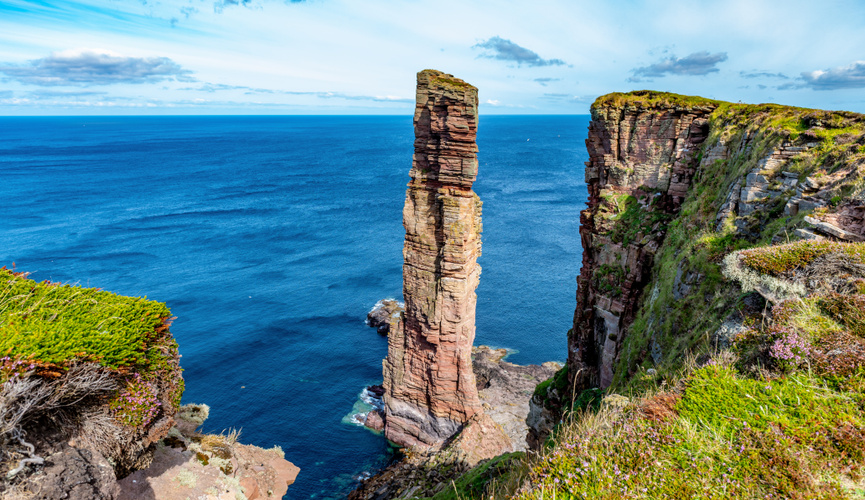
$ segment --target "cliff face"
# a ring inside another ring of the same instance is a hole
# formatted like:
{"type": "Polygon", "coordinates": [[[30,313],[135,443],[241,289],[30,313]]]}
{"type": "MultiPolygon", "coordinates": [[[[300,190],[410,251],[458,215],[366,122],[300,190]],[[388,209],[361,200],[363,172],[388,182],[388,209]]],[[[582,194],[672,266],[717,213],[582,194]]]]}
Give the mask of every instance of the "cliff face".
{"type": "Polygon", "coordinates": [[[385,435],[390,440],[403,445],[435,446],[454,435],[472,420],[477,421],[483,414],[471,366],[471,351],[475,333],[476,289],[481,271],[476,261],[481,251],[481,202],[471,188],[477,174],[477,88],[438,71],[426,70],[418,74],[415,126],[415,150],[403,216],[406,233],[404,249],[403,290],[405,301],[404,318],[389,335],[388,355],[384,362],[385,414],[385,435]]]}
{"type": "Polygon", "coordinates": [[[590,196],[588,208],[581,213],[581,236],[583,248],[583,264],[579,279],[573,333],[569,338],[570,371],[576,375],[580,386],[609,386],[613,378],[613,363],[624,339],[622,334],[633,320],[637,303],[646,283],[650,278],[653,259],[666,233],[666,222],[677,214],[688,191],[696,167],[695,156],[708,134],[708,116],[716,106],[708,103],[700,106],[688,107],[597,106],[592,108],[592,120],[586,145],[590,156],[585,175],[590,196]]]}
{"type": "MultiPolygon", "coordinates": [[[[865,392],[865,237],[865,115],[768,105],[735,104],[658,92],[642,91],[603,96],[594,103],[587,145],[591,160],[585,169],[591,203],[581,216],[584,253],[568,366],[535,388],[528,421],[532,446],[545,452],[521,458],[506,454],[470,469],[431,457],[394,465],[361,487],[351,498],[457,497],[468,498],[610,497],[691,498],[853,498],[861,488],[865,435],[860,396],[865,392]],[[677,466],[683,457],[701,457],[685,467],[677,466]],[[634,463],[636,455],[657,457],[648,463],[634,463]]],[[[479,369],[476,377],[482,383],[489,374],[479,369]]]]}
{"type": "Polygon", "coordinates": [[[863,236],[858,221],[865,208],[859,195],[863,152],[856,139],[863,126],[863,116],[852,113],[830,112],[773,105],[745,105],[646,91],[603,96],[593,104],[587,146],[591,161],[586,163],[586,179],[590,195],[589,207],[581,213],[581,234],[584,251],[573,328],[569,335],[569,385],[577,392],[587,388],[627,382],[641,370],[678,363],[684,354],[709,346],[724,347],[742,327],[740,293],[722,277],[719,264],[724,255],[740,248],[795,239],[828,237],[856,241],[863,236]]]}

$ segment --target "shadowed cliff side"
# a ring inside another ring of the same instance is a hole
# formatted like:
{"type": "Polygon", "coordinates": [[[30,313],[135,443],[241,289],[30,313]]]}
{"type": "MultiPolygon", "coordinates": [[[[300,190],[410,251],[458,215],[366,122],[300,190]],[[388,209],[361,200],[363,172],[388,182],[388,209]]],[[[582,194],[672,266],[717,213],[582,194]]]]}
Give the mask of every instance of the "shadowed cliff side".
{"type": "Polygon", "coordinates": [[[643,288],[650,279],[654,257],[666,234],[666,224],[678,213],[689,188],[696,168],[695,158],[708,133],[709,115],[718,105],[707,100],[690,106],[670,106],[660,102],[642,106],[595,105],[592,109],[592,120],[586,145],[590,156],[585,175],[590,196],[589,205],[581,214],[581,235],[583,247],[583,266],[579,277],[573,334],[569,337],[570,369],[579,387],[598,386],[604,388],[612,384],[614,363],[624,338],[623,332],[633,320],[643,288]]]}
{"type": "Polygon", "coordinates": [[[415,151],[403,216],[406,231],[403,268],[404,318],[389,335],[388,355],[383,364],[385,396],[385,436],[392,441],[405,446],[437,447],[462,430],[459,441],[481,432],[467,450],[478,459],[492,457],[510,448],[510,442],[497,426],[483,414],[471,365],[471,351],[475,333],[476,290],[481,269],[476,261],[481,249],[481,202],[471,188],[477,174],[477,89],[453,76],[432,70],[418,72],[415,126],[415,151]]]}
{"type": "Polygon", "coordinates": [[[736,306],[735,293],[728,293],[717,265],[725,253],[737,249],[804,238],[826,237],[861,242],[862,199],[854,195],[861,190],[862,147],[856,139],[863,126],[863,115],[770,105],[746,105],[647,91],[602,96],[593,105],[587,147],[591,160],[587,162],[586,179],[590,195],[589,207],[581,213],[581,233],[584,249],[573,329],[569,338],[569,384],[577,390],[625,383],[641,369],[677,362],[701,343],[712,343],[716,349],[728,345],[736,318],[727,317],[736,306]]]}

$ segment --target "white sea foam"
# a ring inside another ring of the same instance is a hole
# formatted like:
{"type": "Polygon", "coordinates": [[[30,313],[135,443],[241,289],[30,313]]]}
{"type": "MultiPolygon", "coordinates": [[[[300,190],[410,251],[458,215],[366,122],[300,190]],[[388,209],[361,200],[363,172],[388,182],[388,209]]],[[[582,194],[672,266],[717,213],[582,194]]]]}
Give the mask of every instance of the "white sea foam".
{"type": "Polygon", "coordinates": [[[360,393],[359,398],[365,403],[376,409],[380,410],[384,410],[384,404],[382,399],[371,392],[365,387],[360,393]]]}
{"type": "Polygon", "coordinates": [[[353,423],[356,425],[363,427],[365,423],[368,413],[355,413],[357,414],[352,414],[350,418],[351,423],[353,423]]]}
{"type": "Polygon", "coordinates": [[[353,405],[351,411],[342,418],[342,423],[364,427],[367,416],[369,412],[375,409],[383,411],[384,407],[383,400],[368,390],[368,386],[364,386],[358,395],[356,400],[353,405]]]}
{"type": "MultiPolygon", "coordinates": [[[[369,327],[369,321],[368,316],[376,311],[382,309],[385,305],[384,303],[387,301],[396,301],[399,307],[403,309],[406,307],[403,301],[399,301],[394,298],[384,298],[386,299],[379,300],[367,314],[367,319],[364,320],[364,323],[369,327]]],[[[399,311],[395,311],[393,315],[394,317],[398,317],[399,311]]]]}

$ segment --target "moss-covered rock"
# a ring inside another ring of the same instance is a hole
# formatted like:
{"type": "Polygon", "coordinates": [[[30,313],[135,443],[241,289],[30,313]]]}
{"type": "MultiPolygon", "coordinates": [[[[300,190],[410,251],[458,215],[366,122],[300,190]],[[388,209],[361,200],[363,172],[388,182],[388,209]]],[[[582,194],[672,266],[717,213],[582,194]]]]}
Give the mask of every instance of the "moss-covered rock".
{"type": "MultiPolygon", "coordinates": [[[[29,452],[35,456],[68,442],[87,448],[110,461],[119,477],[147,465],[155,443],[165,436],[172,425],[184,388],[177,345],[169,331],[171,315],[165,304],[143,298],[122,296],[93,288],[29,280],[26,275],[1,268],[0,274],[0,377],[3,384],[0,390],[0,441],[4,444],[19,442],[27,436],[37,444],[29,452]]],[[[23,456],[12,447],[1,446],[0,463],[9,471],[23,456]]]]}

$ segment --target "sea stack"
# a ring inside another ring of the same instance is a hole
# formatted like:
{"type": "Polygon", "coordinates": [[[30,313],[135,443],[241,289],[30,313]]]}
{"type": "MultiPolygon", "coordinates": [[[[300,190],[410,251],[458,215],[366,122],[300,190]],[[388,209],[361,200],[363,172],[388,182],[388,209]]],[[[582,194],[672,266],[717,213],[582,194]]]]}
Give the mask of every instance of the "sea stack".
{"type": "Polygon", "coordinates": [[[437,447],[469,425],[481,431],[463,434],[484,436],[491,457],[506,450],[511,443],[500,429],[483,414],[472,369],[471,352],[475,334],[476,289],[481,269],[476,260],[481,252],[481,201],[471,188],[478,171],[476,136],[478,112],[477,88],[448,74],[433,70],[423,70],[417,76],[414,153],[403,216],[405,231],[403,281],[405,315],[389,335],[388,355],[383,364],[385,396],[385,437],[398,444],[426,448],[437,447]]]}

